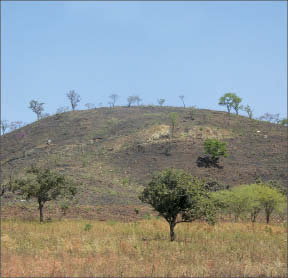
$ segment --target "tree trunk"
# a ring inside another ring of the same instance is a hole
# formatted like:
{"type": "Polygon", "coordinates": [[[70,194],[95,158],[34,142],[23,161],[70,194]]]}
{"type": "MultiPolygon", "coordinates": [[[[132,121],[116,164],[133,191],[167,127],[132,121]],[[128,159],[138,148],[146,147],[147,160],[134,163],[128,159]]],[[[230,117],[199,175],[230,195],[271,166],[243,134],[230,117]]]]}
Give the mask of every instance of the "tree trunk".
{"type": "Polygon", "coordinates": [[[175,236],[174,229],[176,224],[174,222],[170,222],[172,223],[169,223],[170,227],[170,241],[174,241],[175,240],[175,236]]]}
{"type": "Polygon", "coordinates": [[[40,223],[44,222],[43,221],[43,203],[41,202],[39,202],[39,206],[40,216],[40,223]]]}
{"type": "Polygon", "coordinates": [[[251,217],[251,221],[252,223],[256,222],[256,214],[253,214],[252,212],[251,217]]]}
{"type": "Polygon", "coordinates": [[[269,224],[270,218],[270,213],[266,212],[266,223],[269,224]]]}

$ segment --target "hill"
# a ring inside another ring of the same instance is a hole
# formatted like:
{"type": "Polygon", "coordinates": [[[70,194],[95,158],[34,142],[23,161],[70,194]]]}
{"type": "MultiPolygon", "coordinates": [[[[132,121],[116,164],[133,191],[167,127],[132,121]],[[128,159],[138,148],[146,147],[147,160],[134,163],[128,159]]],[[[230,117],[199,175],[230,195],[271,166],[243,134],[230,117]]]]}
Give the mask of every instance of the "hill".
{"type": "MultiPolygon", "coordinates": [[[[54,115],[38,121],[2,136],[1,162],[3,180],[8,179],[9,175],[21,175],[27,167],[33,163],[40,165],[46,165],[74,178],[79,184],[79,193],[77,197],[80,205],[113,205],[118,206],[125,205],[132,206],[141,204],[137,197],[154,171],[170,167],[181,168],[196,176],[216,180],[225,184],[235,185],[254,182],[258,178],[265,180],[277,180],[286,185],[287,179],[287,131],[285,127],[278,125],[251,119],[243,116],[229,115],[225,112],[200,109],[195,109],[192,116],[190,108],[160,107],[140,107],[131,107],[100,108],[92,110],[74,111],[54,115]],[[227,143],[228,157],[220,160],[223,168],[206,167],[198,167],[196,161],[199,156],[203,155],[203,141],[207,138],[217,138],[227,143]],[[179,116],[174,138],[170,139],[170,123],[169,116],[170,112],[177,112],[179,116]]],[[[11,202],[11,196],[3,202],[11,202]]]]}

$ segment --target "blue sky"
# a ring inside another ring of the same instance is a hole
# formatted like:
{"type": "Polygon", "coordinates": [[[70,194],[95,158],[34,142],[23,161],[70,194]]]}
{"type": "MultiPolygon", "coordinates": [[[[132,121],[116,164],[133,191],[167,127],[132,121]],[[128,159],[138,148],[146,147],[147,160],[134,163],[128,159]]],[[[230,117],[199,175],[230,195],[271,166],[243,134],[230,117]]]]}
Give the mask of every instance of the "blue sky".
{"type": "Polygon", "coordinates": [[[2,2],[2,28],[1,32],[2,54],[2,108],[2,118],[11,121],[20,120],[26,122],[34,121],[37,117],[28,108],[29,100],[34,99],[45,103],[45,112],[54,113],[58,107],[69,105],[66,93],[73,89],[79,93],[82,99],[78,109],[84,109],[86,103],[102,104],[107,107],[110,95],[115,93],[120,96],[118,104],[124,105],[128,96],[136,94],[142,98],[144,104],[156,104],[158,98],[165,98],[167,105],[180,106],[181,102],[178,96],[184,94],[187,105],[194,105],[201,108],[225,110],[217,104],[219,97],[227,92],[234,92],[243,98],[243,103],[253,106],[256,118],[265,113],[280,113],[282,117],[286,117],[287,97],[287,25],[286,2],[140,2],[37,2],[2,2]]]}

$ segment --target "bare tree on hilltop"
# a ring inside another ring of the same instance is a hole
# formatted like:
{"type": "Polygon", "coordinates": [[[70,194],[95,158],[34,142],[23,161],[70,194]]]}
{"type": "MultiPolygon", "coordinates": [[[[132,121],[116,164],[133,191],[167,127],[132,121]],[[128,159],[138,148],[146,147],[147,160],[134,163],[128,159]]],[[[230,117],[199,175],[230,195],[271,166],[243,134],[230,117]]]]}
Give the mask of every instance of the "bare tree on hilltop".
{"type": "Polygon", "coordinates": [[[135,95],[137,96],[130,96],[127,98],[128,106],[128,107],[132,107],[130,106],[134,103],[138,103],[137,104],[139,107],[140,103],[142,100],[139,96],[135,95]]]}
{"type": "Polygon", "coordinates": [[[74,111],[81,99],[80,100],[80,95],[78,94],[73,90],[71,90],[71,92],[70,90],[68,94],[67,92],[67,96],[70,101],[73,112],[74,111]]]}
{"type": "Polygon", "coordinates": [[[45,104],[43,103],[41,103],[35,100],[31,100],[29,104],[29,105],[28,109],[29,107],[37,116],[37,120],[41,119],[42,112],[44,111],[43,105],[45,104]]]}
{"type": "Polygon", "coordinates": [[[110,104],[113,109],[114,107],[116,102],[119,98],[120,97],[116,94],[112,94],[108,97],[112,100],[108,103],[110,104]]]}
{"type": "Polygon", "coordinates": [[[184,99],[184,95],[180,95],[179,97],[181,100],[183,104],[184,109],[186,107],[185,104],[184,99]]]}

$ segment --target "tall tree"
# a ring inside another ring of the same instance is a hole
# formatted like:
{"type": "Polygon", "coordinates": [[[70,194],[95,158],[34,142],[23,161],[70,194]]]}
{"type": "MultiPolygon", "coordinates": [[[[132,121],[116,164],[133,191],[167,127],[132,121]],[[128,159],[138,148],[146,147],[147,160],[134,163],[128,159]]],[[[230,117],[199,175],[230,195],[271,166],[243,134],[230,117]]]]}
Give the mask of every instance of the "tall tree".
{"type": "Polygon", "coordinates": [[[66,96],[67,96],[71,104],[72,110],[74,111],[81,99],[79,94],[77,93],[73,90],[69,91],[66,96]]]}
{"type": "Polygon", "coordinates": [[[41,119],[42,112],[44,111],[43,105],[45,104],[43,103],[41,103],[35,100],[31,100],[29,104],[29,105],[28,109],[29,107],[37,116],[37,120],[41,119]]]}

